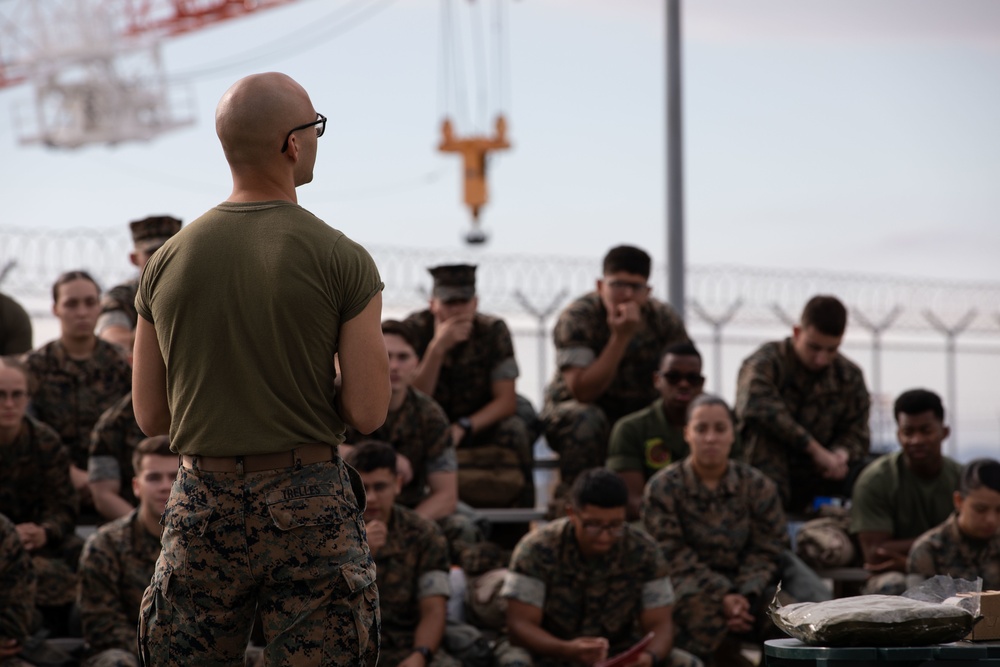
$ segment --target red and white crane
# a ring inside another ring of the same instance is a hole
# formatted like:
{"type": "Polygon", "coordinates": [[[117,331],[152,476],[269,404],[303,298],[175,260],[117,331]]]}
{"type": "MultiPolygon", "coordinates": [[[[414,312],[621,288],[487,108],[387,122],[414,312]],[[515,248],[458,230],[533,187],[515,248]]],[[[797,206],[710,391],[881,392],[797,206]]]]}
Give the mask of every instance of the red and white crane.
{"type": "Polygon", "coordinates": [[[291,3],[296,0],[1,0],[0,5],[0,89],[24,84],[34,86],[34,104],[15,108],[15,125],[22,144],[38,143],[57,148],[75,148],[93,143],[115,144],[128,141],[149,140],[161,134],[194,123],[193,100],[189,91],[168,83],[160,50],[163,40],[255,12],[291,3]]]}

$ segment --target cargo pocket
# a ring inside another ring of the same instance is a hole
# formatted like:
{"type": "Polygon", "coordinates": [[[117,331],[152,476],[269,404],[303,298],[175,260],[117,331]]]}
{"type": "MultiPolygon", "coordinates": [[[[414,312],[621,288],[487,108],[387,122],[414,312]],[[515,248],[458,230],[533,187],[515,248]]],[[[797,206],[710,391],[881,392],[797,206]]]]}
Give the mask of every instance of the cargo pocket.
{"type": "Polygon", "coordinates": [[[343,530],[343,501],[336,493],[336,488],[332,485],[287,486],[266,493],[266,502],[269,514],[274,526],[282,533],[282,539],[288,538],[298,543],[302,547],[296,553],[297,558],[305,558],[308,563],[306,570],[312,572],[315,577],[341,566],[346,557],[356,556],[359,548],[357,537],[354,533],[346,534],[343,530]]]}
{"type": "Polygon", "coordinates": [[[381,642],[379,601],[377,587],[375,583],[376,568],[374,563],[369,557],[363,561],[348,563],[342,566],[341,573],[351,593],[350,596],[357,634],[359,664],[374,667],[378,661],[379,647],[381,642]]]}
{"type": "Polygon", "coordinates": [[[171,654],[170,642],[173,635],[173,620],[172,605],[164,594],[169,587],[170,573],[169,569],[162,577],[155,571],[151,582],[144,592],[140,607],[137,630],[137,648],[140,667],[150,667],[161,663],[153,657],[171,654]]]}

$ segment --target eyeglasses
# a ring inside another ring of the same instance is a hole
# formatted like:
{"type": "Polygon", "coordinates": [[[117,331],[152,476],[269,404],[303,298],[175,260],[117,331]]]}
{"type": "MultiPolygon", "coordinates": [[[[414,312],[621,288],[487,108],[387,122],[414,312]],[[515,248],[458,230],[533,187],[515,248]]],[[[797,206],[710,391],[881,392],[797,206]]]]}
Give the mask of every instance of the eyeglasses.
{"type": "Polygon", "coordinates": [[[318,118],[315,121],[298,126],[289,131],[285,139],[281,149],[281,153],[286,152],[291,135],[295,132],[304,129],[315,126],[317,138],[322,137],[325,131],[325,125],[328,118],[322,114],[317,113],[318,118]]]}
{"type": "Polygon", "coordinates": [[[584,532],[590,537],[596,538],[606,531],[611,537],[622,537],[626,525],[622,522],[617,522],[605,524],[593,522],[583,521],[581,524],[584,532]]]}
{"type": "Polygon", "coordinates": [[[705,377],[698,373],[684,373],[677,371],[662,372],[661,375],[668,384],[675,386],[686,380],[692,386],[700,386],[704,383],[705,377]]]}
{"type": "Polygon", "coordinates": [[[648,290],[648,284],[644,282],[629,281],[621,280],[611,280],[606,283],[611,291],[619,293],[629,290],[636,293],[648,290]]]}

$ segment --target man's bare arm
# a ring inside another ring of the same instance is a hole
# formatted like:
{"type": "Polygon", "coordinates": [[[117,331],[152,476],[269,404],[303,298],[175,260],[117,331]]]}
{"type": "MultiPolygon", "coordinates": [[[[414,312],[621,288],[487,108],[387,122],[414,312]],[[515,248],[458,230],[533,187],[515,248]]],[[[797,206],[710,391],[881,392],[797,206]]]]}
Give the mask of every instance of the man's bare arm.
{"type": "Polygon", "coordinates": [[[427,474],[427,484],[430,490],[430,495],[421,502],[414,510],[418,514],[427,519],[435,521],[450,515],[456,511],[458,498],[457,472],[440,471],[427,474]]]}
{"type": "Polygon", "coordinates": [[[493,399],[469,417],[474,432],[490,427],[502,420],[515,414],[517,403],[514,379],[504,379],[491,382],[491,390],[493,399]]]}
{"type": "Polygon", "coordinates": [[[169,434],[171,418],[166,386],[166,368],[158,342],[157,333],[153,324],[141,317],[138,321],[134,351],[133,374],[133,402],[136,421],[143,432],[150,437],[169,434]]]}
{"type": "Polygon", "coordinates": [[[108,520],[114,520],[129,513],[133,508],[120,494],[120,480],[114,479],[108,479],[89,482],[95,508],[101,516],[108,520]]]}
{"type": "Polygon", "coordinates": [[[386,417],[391,391],[388,368],[388,356],[381,330],[382,292],[376,294],[361,313],[341,325],[338,355],[342,378],[338,401],[341,416],[345,422],[364,434],[369,434],[383,424],[386,417]]]}
{"type": "Polygon", "coordinates": [[[655,636],[648,646],[648,650],[657,656],[658,660],[665,661],[673,647],[673,624],[672,619],[673,605],[646,609],[640,612],[639,623],[643,632],[653,632],[655,636]]]}

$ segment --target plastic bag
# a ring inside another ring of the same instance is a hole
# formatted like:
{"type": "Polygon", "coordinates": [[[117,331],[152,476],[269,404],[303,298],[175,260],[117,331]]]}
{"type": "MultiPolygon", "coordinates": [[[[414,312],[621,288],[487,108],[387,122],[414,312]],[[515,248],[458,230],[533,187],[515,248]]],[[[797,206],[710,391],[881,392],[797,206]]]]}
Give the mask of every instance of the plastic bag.
{"type": "MultiPolygon", "coordinates": [[[[944,599],[928,590],[942,587],[940,577],[935,577],[914,591],[909,591],[903,596],[870,595],[849,597],[816,603],[800,603],[782,606],[776,596],[768,609],[769,616],[779,629],[808,645],[836,647],[865,646],[878,647],[919,646],[957,641],[969,633],[977,619],[973,611],[950,604],[943,604],[944,599]]],[[[944,587],[954,593],[962,585],[944,587]]]]}

